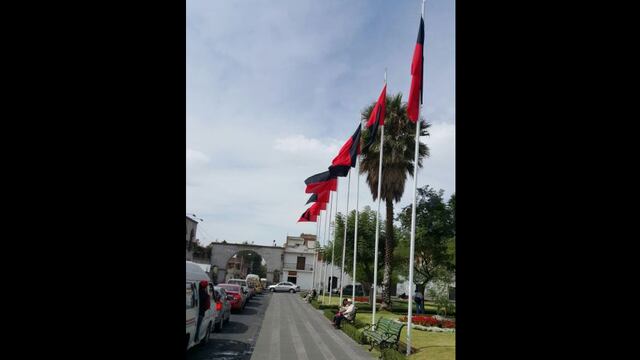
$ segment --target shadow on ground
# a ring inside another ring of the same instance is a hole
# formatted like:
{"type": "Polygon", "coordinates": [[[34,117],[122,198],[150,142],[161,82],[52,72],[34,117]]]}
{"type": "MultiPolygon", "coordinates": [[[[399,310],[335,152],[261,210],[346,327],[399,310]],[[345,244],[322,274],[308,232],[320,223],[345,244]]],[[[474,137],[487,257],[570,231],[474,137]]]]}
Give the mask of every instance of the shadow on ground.
{"type": "Polygon", "coordinates": [[[185,358],[189,360],[249,360],[251,357],[251,346],[247,343],[233,340],[217,339],[211,338],[206,345],[199,345],[187,351],[185,358]]]}
{"type": "Polygon", "coordinates": [[[226,324],[225,324],[223,328],[222,333],[229,333],[231,334],[246,333],[249,328],[248,326],[244,324],[239,322],[235,322],[231,320],[226,324]]]}

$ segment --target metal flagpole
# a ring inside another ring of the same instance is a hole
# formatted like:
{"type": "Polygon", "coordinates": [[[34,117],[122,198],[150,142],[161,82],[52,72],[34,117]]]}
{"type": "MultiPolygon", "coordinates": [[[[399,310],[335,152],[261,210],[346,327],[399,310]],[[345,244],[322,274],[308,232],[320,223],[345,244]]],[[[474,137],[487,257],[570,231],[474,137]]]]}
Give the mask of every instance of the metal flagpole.
{"type": "MultiPolygon", "coordinates": [[[[329,214],[328,215],[325,221],[326,225],[324,235],[324,237],[325,249],[328,244],[327,231],[328,227],[329,229],[329,224],[331,215],[330,215],[332,207],[332,191],[330,191],[330,192],[329,210],[325,210],[325,215],[329,214]]],[[[324,273],[324,277],[326,278],[328,271],[328,265],[326,259],[325,253],[323,253],[323,258],[325,270],[324,273]]],[[[326,284],[326,282],[323,288],[323,304],[325,304],[326,284]]]]}
{"type": "Polygon", "coordinates": [[[348,176],[347,199],[346,208],[344,218],[344,234],[342,250],[342,260],[340,280],[340,293],[339,304],[342,304],[343,292],[344,286],[343,282],[345,271],[344,271],[346,251],[347,230],[348,222],[348,211],[349,207],[350,187],[350,176],[351,172],[350,170],[348,176]]]}
{"type": "MultiPolygon", "coordinates": [[[[355,215],[354,238],[353,263],[352,291],[352,301],[355,305],[356,283],[356,271],[357,249],[358,223],[359,212],[359,192],[360,162],[360,158],[358,155],[356,165],[357,169],[356,184],[356,198],[355,215]]],[[[362,127],[362,121],[360,124],[360,130],[362,127]]]]}
{"type": "MultiPolygon", "coordinates": [[[[325,260],[324,247],[321,240],[320,247],[320,249],[322,256],[321,255],[322,260],[320,272],[319,284],[319,290],[323,290],[324,278],[324,262],[325,260]]],[[[321,223],[321,232],[324,227],[321,223]]],[[[326,214],[326,210],[324,210],[325,212],[326,214]]]]}
{"type": "MultiPolygon", "coordinates": [[[[422,105],[422,92],[421,95],[421,101],[416,122],[415,148],[414,163],[414,185],[412,213],[409,262],[409,288],[410,294],[408,304],[407,331],[407,355],[411,355],[411,338],[412,316],[412,306],[414,294],[413,290],[414,268],[415,235],[417,187],[418,165],[420,125],[420,116],[422,105]]],[[[424,22],[425,0],[422,0],[422,19],[424,22]]],[[[424,74],[421,72],[422,79],[420,79],[421,83],[421,89],[424,89],[423,84],[424,74]]],[[[424,55],[422,61],[422,67],[424,70],[424,55]]],[[[426,23],[425,25],[425,34],[426,32],[426,23]]],[[[423,54],[424,52],[424,43],[423,45],[423,54]]]]}
{"type": "MultiPolygon", "coordinates": [[[[378,204],[376,216],[375,250],[374,251],[374,278],[372,316],[371,324],[373,328],[375,325],[376,303],[376,298],[378,259],[378,253],[379,231],[380,226],[379,224],[380,216],[381,194],[382,173],[383,151],[384,125],[380,126],[381,130],[380,153],[379,161],[378,182],[377,190],[378,200],[378,204]]],[[[387,72],[385,68],[385,87],[387,82],[387,72]]],[[[380,111],[380,108],[377,109],[380,111]]]]}
{"type": "Polygon", "coordinates": [[[331,265],[330,288],[329,304],[331,304],[332,295],[333,289],[334,266],[335,262],[334,260],[335,254],[335,218],[337,215],[339,192],[338,186],[336,186],[336,212],[333,214],[334,218],[333,226],[331,225],[331,221],[330,223],[329,238],[332,239],[332,250],[331,265]],[[333,238],[331,237],[332,231],[331,231],[333,228],[333,234],[334,234],[333,238]]]}
{"type": "Polygon", "coordinates": [[[314,243],[315,245],[313,251],[314,249],[314,259],[313,274],[312,289],[316,289],[316,277],[317,257],[317,246],[318,242],[319,224],[319,216],[317,216],[316,219],[316,240],[314,243]]]}

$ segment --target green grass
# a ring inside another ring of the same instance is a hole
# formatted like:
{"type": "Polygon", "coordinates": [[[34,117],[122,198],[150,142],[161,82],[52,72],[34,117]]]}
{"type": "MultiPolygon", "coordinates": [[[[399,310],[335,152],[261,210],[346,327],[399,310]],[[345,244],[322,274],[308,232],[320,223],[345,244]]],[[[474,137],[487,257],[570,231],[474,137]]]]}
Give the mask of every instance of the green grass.
{"type": "MultiPolygon", "coordinates": [[[[412,347],[418,351],[409,357],[410,360],[426,359],[433,360],[455,360],[455,334],[449,333],[437,333],[412,329],[412,347]]],[[[380,311],[376,313],[376,321],[381,317],[393,319],[398,319],[400,315],[387,312],[388,311],[380,311]]],[[[362,314],[358,313],[356,316],[358,320],[367,323],[371,323],[371,314],[362,314]]],[[[400,338],[401,343],[406,343],[407,334],[406,333],[407,329],[405,325],[401,333],[400,338]]]]}

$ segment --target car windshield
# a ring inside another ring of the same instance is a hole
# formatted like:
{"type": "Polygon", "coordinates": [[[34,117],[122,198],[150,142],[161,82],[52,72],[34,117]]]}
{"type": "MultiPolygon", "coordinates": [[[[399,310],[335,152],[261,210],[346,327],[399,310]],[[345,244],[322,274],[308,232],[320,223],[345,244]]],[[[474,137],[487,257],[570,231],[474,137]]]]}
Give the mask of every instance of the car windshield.
{"type": "Polygon", "coordinates": [[[227,284],[220,284],[219,287],[223,288],[223,289],[231,291],[240,292],[241,289],[239,285],[227,284]]]}

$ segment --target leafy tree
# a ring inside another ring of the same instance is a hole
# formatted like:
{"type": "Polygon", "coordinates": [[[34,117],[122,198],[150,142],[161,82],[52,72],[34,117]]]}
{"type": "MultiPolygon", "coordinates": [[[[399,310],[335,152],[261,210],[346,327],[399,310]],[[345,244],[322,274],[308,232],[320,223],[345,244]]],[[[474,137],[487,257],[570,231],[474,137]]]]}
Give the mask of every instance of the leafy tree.
{"type": "MultiPolygon", "coordinates": [[[[393,255],[396,244],[393,228],[394,210],[394,202],[399,202],[404,192],[407,175],[414,176],[415,138],[415,124],[409,120],[406,113],[407,105],[402,102],[402,93],[386,97],[386,112],[384,128],[385,134],[384,142],[381,196],[386,206],[386,235],[384,245],[383,301],[382,309],[391,309],[390,288],[391,284],[393,255]]],[[[374,200],[378,198],[377,189],[379,176],[380,136],[380,131],[377,132],[376,139],[366,152],[362,153],[361,171],[365,176],[374,200]]],[[[429,155],[429,148],[422,142],[419,146],[418,167],[422,168],[422,160],[429,155]]],[[[368,120],[375,104],[374,102],[362,111],[362,120],[368,120]]],[[[425,121],[420,119],[420,136],[426,136],[430,135],[427,130],[429,126],[425,121]]],[[[363,141],[368,142],[371,135],[368,129],[364,128],[363,133],[363,141]]]]}
{"type": "MultiPolygon", "coordinates": [[[[418,194],[416,212],[416,228],[415,247],[414,280],[419,291],[423,290],[429,281],[439,278],[450,278],[455,271],[455,193],[448,202],[443,201],[444,190],[436,191],[428,186],[418,189],[418,194]]],[[[408,254],[411,224],[412,205],[407,205],[398,216],[403,234],[403,240],[401,246],[403,253],[406,253],[406,265],[408,265],[408,254]]]]}

